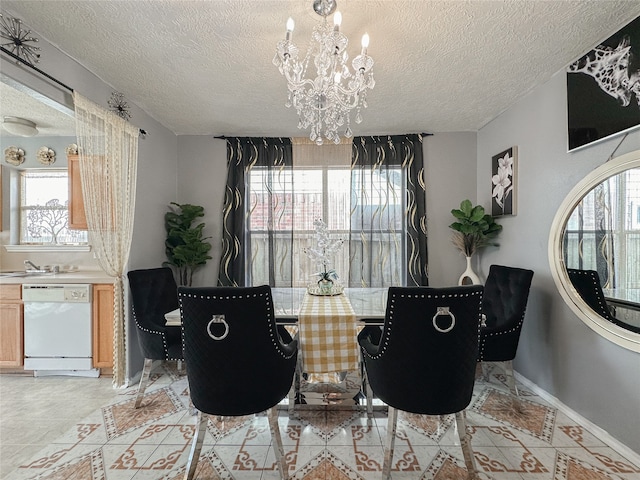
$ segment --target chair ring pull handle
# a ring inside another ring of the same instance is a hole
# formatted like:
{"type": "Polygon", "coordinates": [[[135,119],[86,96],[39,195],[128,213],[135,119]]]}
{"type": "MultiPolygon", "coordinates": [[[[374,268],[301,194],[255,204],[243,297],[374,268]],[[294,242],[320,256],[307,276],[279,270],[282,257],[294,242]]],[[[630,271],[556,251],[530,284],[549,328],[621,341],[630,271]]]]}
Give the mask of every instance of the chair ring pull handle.
{"type": "Polygon", "coordinates": [[[225,319],[225,315],[214,315],[210,321],[207,326],[207,332],[209,336],[213,339],[217,341],[222,340],[228,336],[229,330],[229,326],[225,319]],[[211,324],[218,324],[222,323],[225,327],[224,333],[220,336],[214,335],[211,331],[211,324]]]}
{"type": "Polygon", "coordinates": [[[450,312],[449,307],[437,307],[437,310],[432,320],[433,325],[436,330],[441,333],[448,333],[454,328],[455,324],[455,318],[454,313],[450,312]],[[443,328],[439,327],[436,320],[438,316],[442,316],[440,315],[445,315],[450,317],[451,323],[449,327],[443,329],[443,328]]]}

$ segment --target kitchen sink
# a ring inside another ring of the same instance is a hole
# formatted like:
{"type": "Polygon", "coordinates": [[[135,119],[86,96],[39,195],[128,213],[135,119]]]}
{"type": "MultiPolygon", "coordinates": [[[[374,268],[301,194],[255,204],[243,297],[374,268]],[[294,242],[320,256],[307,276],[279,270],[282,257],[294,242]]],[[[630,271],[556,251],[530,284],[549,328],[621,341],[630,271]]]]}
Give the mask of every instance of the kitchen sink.
{"type": "MultiPolygon", "coordinates": [[[[57,274],[55,272],[48,270],[34,270],[26,271],[21,271],[0,272],[0,278],[17,277],[45,276],[57,274]]],[[[64,272],[57,272],[62,273],[64,272]]]]}

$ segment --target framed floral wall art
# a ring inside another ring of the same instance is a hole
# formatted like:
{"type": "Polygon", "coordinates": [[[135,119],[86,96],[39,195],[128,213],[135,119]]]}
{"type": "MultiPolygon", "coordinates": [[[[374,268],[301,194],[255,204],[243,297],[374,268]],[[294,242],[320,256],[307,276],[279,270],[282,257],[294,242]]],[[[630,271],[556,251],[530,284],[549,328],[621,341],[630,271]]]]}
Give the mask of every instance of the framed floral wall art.
{"type": "Polygon", "coordinates": [[[514,146],[492,157],[492,203],[491,212],[492,216],[516,215],[516,176],[517,154],[517,147],[514,146]]]}

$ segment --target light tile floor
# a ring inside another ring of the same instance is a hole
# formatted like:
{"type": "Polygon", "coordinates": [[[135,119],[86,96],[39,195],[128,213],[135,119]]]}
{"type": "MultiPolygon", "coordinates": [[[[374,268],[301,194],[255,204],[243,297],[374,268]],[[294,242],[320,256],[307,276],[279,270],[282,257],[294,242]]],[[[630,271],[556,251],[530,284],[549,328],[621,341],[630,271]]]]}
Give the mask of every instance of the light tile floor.
{"type": "MultiPolygon", "coordinates": [[[[178,480],[183,476],[195,423],[190,407],[186,379],[170,369],[158,368],[152,377],[142,409],[133,410],[136,387],[113,391],[110,378],[92,379],[81,378],[0,376],[0,478],[10,480],[178,480]]],[[[523,414],[513,410],[503,374],[494,373],[489,382],[479,379],[467,415],[475,457],[483,480],[640,480],[640,463],[621,454],[590,431],[521,386],[523,414]]],[[[297,480],[364,480],[380,478],[386,429],[386,414],[378,410],[370,420],[361,412],[330,406],[299,410],[291,419],[283,407],[279,419],[291,477],[297,480]]],[[[278,478],[266,417],[266,415],[210,421],[197,474],[198,479],[272,480],[278,478]]],[[[466,472],[452,416],[434,417],[400,414],[392,475],[394,480],[415,479],[456,480],[465,478],[466,472]]]]}

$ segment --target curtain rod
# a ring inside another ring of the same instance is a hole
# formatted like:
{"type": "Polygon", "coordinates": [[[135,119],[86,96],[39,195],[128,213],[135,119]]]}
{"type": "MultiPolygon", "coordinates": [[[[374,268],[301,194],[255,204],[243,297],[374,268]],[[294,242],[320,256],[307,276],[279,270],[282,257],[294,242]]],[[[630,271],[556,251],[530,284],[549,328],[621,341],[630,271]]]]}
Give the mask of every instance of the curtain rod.
{"type": "MultiPolygon", "coordinates": [[[[219,139],[238,138],[236,137],[229,137],[222,135],[218,136],[213,136],[214,139],[219,139]]],[[[426,133],[422,132],[423,133],[419,133],[416,135],[426,136],[430,136],[434,135],[431,133],[426,133]]],[[[392,135],[371,135],[380,137],[385,136],[394,136],[392,135]]],[[[284,138],[282,137],[267,137],[270,138],[284,138]]],[[[260,137],[258,138],[262,138],[264,137],[260,137]]]]}
{"type": "MultiPolygon", "coordinates": [[[[74,89],[48,74],[42,70],[30,63],[26,61],[14,53],[8,50],[4,47],[0,46],[0,50],[4,53],[15,59],[19,63],[20,63],[32,69],[49,80],[61,86],[72,93],[74,92],[74,89]]],[[[143,139],[148,133],[143,129],[139,129],[140,134],[143,139]]]]}

